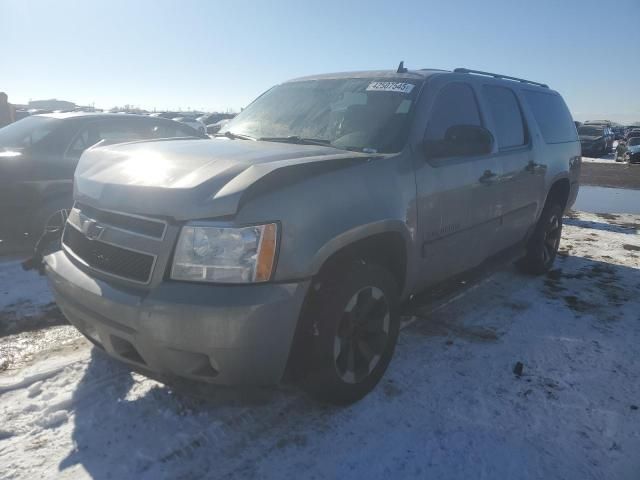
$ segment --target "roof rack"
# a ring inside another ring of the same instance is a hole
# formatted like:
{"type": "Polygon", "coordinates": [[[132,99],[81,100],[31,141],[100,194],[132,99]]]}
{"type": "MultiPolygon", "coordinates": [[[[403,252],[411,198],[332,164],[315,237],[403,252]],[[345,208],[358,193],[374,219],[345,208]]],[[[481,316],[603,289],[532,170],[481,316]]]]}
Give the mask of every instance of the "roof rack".
{"type": "Polygon", "coordinates": [[[524,79],[498,74],[483,71],[475,70],[464,68],[456,68],[453,73],[464,73],[482,75],[493,77],[495,78],[516,81],[523,83],[527,83],[545,88],[549,88],[547,84],[540,83],[524,79]]]}

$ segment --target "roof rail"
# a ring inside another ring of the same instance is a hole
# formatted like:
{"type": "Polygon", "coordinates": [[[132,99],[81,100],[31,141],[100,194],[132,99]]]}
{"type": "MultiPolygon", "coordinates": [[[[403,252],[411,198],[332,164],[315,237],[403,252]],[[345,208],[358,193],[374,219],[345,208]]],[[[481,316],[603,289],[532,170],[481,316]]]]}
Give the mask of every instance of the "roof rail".
{"type": "Polygon", "coordinates": [[[540,83],[524,79],[498,74],[483,71],[475,70],[464,68],[456,68],[453,73],[464,73],[482,75],[493,77],[495,78],[516,81],[523,83],[527,83],[545,88],[549,88],[547,84],[540,83]]]}

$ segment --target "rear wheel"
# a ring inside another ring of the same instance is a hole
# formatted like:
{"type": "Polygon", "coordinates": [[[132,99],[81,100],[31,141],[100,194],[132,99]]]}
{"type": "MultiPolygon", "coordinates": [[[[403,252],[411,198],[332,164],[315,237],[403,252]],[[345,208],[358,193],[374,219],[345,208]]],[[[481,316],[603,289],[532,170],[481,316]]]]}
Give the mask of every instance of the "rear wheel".
{"type": "Polygon", "coordinates": [[[374,388],[384,373],[393,355],[399,331],[399,302],[396,282],[392,274],[377,265],[356,262],[346,270],[327,276],[320,283],[320,287],[313,295],[311,312],[313,328],[306,373],[303,384],[307,391],[319,399],[333,403],[344,404],[355,402],[363,397],[374,388]]]}
{"type": "Polygon", "coordinates": [[[562,229],[562,206],[555,200],[551,198],[545,206],[526,248],[526,255],[517,264],[522,271],[533,274],[541,274],[546,272],[551,268],[556,257],[560,242],[562,229]]]}

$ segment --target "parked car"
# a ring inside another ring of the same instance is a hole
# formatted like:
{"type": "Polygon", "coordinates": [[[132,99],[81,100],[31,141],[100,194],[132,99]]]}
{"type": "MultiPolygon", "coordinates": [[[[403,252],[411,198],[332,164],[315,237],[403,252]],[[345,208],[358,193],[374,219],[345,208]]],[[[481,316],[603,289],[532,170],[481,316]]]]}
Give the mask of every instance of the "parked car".
{"type": "Polygon", "coordinates": [[[187,125],[196,130],[201,134],[206,134],[206,128],[205,124],[192,117],[184,116],[180,116],[172,119],[175,121],[187,125]]]}
{"type": "Polygon", "coordinates": [[[640,136],[640,128],[632,128],[628,129],[625,135],[625,137],[627,140],[634,137],[640,136]]]}
{"type": "Polygon", "coordinates": [[[236,114],[232,113],[209,113],[211,114],[206,114],[199,117],[196,119],[208,126],[218,123],[222,120],[229,119],[233,118],[236,114]]]}
{"type": "Polygon", "coordinates": [[[20,109],[15,111],[15,121],[17,121],[27,117],[31,115],[30,114],[28,110],[20,109]]]}
{"type": "Polygon", "coordinates": [[[287,373],[319,398],[339,403],[356,401],[377,385],[392,357],[400,326],[400,304],[413,294],[482,263],[486,258],[508,251],[521,251],[520,269],[540,275],[551,268],[559,246],[563,214],[574,202],[578,189],[580,146],[570,112],[558,93],[539,83],[466,69],[408,71],[401,66],[398,70],[333,74],[301,78],[280,84],[256,99],[211,141],[152,141],[92,149],[83,155],[76,173],[75,203],[63,234],[63,250],[45,257],[47,275],[61,311],[80,331],[114,357],[142,369],[221,384],[273,384],[287,373]]]}
{"type": "Polygon", "coordinates": [[[608,120],[592,120],[585,122],[584,126],[595,126],[602,127],[604,132],[604,136],[606,145],[606,154],[613,148],[614,143],[617,138],[614,129],[614,123],[608,120]]]}
{"type": "Polygon", "coordinates": [[[206,129],[208,135],[214,135],[220,131],[230,120],[231,119],[223,119],[211,125],[207,125],[206,129]]]}
{"type": "Polygon", "coordinates": [[[613,127],[614,134],[615,136],[615,140],[620,140],[624,139],[625,128],[621,125],[617,125],[613,127]]]}
{"type": "Polygon", "coordinates": [[[204,136],[190,127],[168,120],[144,116],[112,114],[84,113],[51,114],[30,116],[0,129],[0,216],[2,223],[2,236],[25,232],[38,236],[52,212],[72,206],[72,177],[79,158],[86,149],[101,141],[115,142],[143,139],[174,137],[202,137],[204,136]]]}
{"type": "Polygon", "coordinates": [[[585,124],[578,128],[578,133],[582,150],[582,155],[589,156],[600,156],[604,155],[608,152],[609,144],[605,127],[598,125],[589,125],[585,124]]]}
{"type": "Polygon", "coordinates": [[[183,116],[185,114],[182,112],[167,111],[165,112],[158,112],[150,113],[149,116],[153,117],[157,117],[161,118],[170,119],[183,116]]]}
{"type": "Polygon", "coordinates": [[[616,161],[621,162],[640,163],[640,135],[632,137],[626,142],[620,142],[616,151],[616,161]]]}

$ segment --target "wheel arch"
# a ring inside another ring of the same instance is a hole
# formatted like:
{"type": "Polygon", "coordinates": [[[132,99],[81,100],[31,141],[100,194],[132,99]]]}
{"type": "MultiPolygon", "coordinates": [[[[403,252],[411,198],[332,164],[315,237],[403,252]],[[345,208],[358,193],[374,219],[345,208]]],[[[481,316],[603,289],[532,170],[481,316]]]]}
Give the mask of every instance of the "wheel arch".
{"type": "Polygon", "coordinates": [[[389,270],[397,281],[399,292],[402,292],[406,284],[409,244],[410,236],[404,223],[392,221],[381,221],[352,229],[336,237],[325,244],[318,252],[314,258],[312,268],[314,276],[323,276],[329,272],[337,270],[349,262],[360,261],[375,263],[389,270]]]}
{"type": "Polygon", "coordinates": [[[563,212],[567,206],[571,190],[571,186],[569,178],[566,176],[562,176],[555,179],[552,183],[548,191],[546,196],[545,205],[549,203],[549,201],[553,200],[557,200],[560,204],[563,212]]]}

